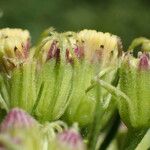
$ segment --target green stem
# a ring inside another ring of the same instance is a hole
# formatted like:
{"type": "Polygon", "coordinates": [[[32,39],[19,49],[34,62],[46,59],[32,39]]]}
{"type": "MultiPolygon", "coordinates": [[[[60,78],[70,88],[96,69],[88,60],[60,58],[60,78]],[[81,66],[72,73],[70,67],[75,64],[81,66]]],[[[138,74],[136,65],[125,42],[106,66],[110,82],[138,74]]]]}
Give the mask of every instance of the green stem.
{"type": "MultiPolygon", "coordinates": [[[[112,70],[114,70],[110,67],[103,69],[97,76],[97,78],[101,78],[106,74],[112,70]]],[[[97,83],[93,82],[86,90],[85,92],[87,93],[88,92],[92,89],[93,89],[93,86],[94,88],[97,83]]]]}
{"type": "Polygon", "coordinates": [[[131,101],[129,97],[124,93],[117,88],[108,83],[103,80],[101,80],[97,78],[96,77],[95,82],[98,82],[101,86],[102,87],[104,88],[110,93],[116,97],[116,100],[120,100],[117,98],[120,97],[128,103],[129,107],[131,106],[131,101]]]}
{"type": "Polygon", "coordinates": [[[137,130],[129,129],[125,139],[125,142],[123,146],[122,150],[135,150],[138,145],[146,134],[148,130],[149,129],[145,129],[137,130]]]}
{"type": "Polygon", "coordinates": [[[109,145],[115,136],[118,130],[120,123],[120,117],[118,113],[119,112],[117,112],[114,117],[113,122],[113,123],[110,128],[104,140],[99,149],[100,150],[106,150],[109,145]]]}
{"type": "MultiPolygon", "coordinates": [[[[100,105],[102,105],[100,99],[101,97],[100,88],[103,87],[101,84],[97,84],[99,83],[98,80],[99,82],[99,78],[98,76],[95,80],[95,83],[97,87],[97,98],[95,111],[94,118],[91,128],[91,132],[89,138],[89,142],[88,144],[89,150],[95,150],[96,148],[97,141],[99,136],[100,131],[102,128],[102,122],[101,124],[102,119],[101,119],[103,116],[105,112],[105,110],[102,110],[102,106],[100,105]]],[[[119,78],[118,77],[118,73],[115,78],[112,82],[112,85],[116,86],[117,86],[119,78]]],[[[115,89],[117,88],[112,88],[115,89]]],[[[110,86],[112,87],[114,86],[110,86]]],[[[90,88],[92,88],[91,86],[90,88]]]]}

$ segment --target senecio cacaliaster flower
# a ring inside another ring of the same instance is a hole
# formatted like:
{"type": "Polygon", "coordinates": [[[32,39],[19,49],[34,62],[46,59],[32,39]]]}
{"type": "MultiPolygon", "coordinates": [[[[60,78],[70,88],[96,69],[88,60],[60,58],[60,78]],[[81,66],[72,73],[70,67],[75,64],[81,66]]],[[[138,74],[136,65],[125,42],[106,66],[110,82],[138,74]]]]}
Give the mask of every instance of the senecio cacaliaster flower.
{"type": "Polygon", "coordinates": [[[56,138],[51,142],[49,146],[51,148],[49,149],[57,150],[61,150],[59,149],[64,150],[86,150],[86,148],[85,143],[84,143],[82,138],[79,132],[74,128],[69,128],[71,129],[68,129],[64,131],[61,133],[57,134],[56,138]]]}
{"type": "MultiPolygon", "coordinates": [[[[93,117],[93,113],[95,106],[97,94],[97,90],[94,88],[88,92],[86,93],[87,88],[91,85],[91,80],[97,75],[104,70],[109,70],[109,74],[108,71],[106,76],[106,74],[100,75],[105,81],[105,79],[110,83],[111,83],[115,76],[116,70],[118,63],[118,61],[119,51],[121,47],[120,40],[117,36],[106,33],[98,32],[94,30],[84,30],[78,33],[77,34],[77,39],[75,45],[75,54],[79,57],[79,61],[80,65],[74,65],[74,71],[72,83],[73,84],[71,93],[69,98],[69,102],[70,102],[68,106],[65,114],[65,118],[70,122],[76,121],[80,123],[83,126],[88,124],[91,123],[93,117]]],[[[110,101],[111,97],[106,90],[102,89],[101,92],[101,101],[103,101],[104,107],[106,107],[110,106],[108,101],[110,101]],[[104,103],[105,103],[109,104],[107,106],[104,103]]]]}
{"type": "Polygon", "coordinates": [[[0,75],[2,80],[0,82],[0,88],[2,97],[6,103],[8,108],[10,108],[18,106],[22,108],[23,108],[29,112],[31,112],[34,105],[36,99],[35,80],[36,62],[29,57],[30,36],[28,31],[27,30],[15,29],[11,29],[7,28],[5,29],[1,29],[0,32],[0,75]]]}
{"type": "Polygon", "coordinates": [[[24,111],[21,109],[17,108],[13,108],[7,115],[3,121],[0,126],[0,148],[5,150],[9,149],[20,150],[35,150],[33,149],[41,150],[42,148],[42,136],[40,132],[39,133],[38,123],[29,115],[24,111]]]}
{"type": "Polygon", "coordinates": [[[150,60],[149,53],[143,52],[139,52],[138,57],[139,58],[135,58],[129,54],[125,55],[120,69],[120,87],[121,91],[125,93],[127,97],[123,99],[123,98],[118,101],[119,106],[119,110],[122,118],[126,125],[130,128],[143,128],[150,127],[150,91],[149,93],[150,85],[150,60]]]}
{"type": "Polygon", "coordinates": [[[11,68],[13,68],[21,62],[22,62],[28,57],[30,42],[30,35],[28,31],[26,30],[17,29],[13,29],[5,28],[0,30],[0,59],[1,65],[0,63],[0,68],[6,70],[6,71],[11,68]]]}

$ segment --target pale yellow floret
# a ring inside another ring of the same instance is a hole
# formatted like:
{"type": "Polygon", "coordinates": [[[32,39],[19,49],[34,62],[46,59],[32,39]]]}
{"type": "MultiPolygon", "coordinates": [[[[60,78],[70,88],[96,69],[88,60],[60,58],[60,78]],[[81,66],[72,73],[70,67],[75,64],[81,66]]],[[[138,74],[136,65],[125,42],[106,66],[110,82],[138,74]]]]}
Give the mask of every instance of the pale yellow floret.
{"type": "Polygon", "coordinates": [[[22,52],[24,47],[23,47],[21,39],[20,39],[16,37],[9,37],[5,39],[0,39],[0,43],[1,47],[0,45],[0,51],[3,53],[5,53],[5,56],[12,57],[16,56],[15,55],[15,50],[22,52]]]}
{"type": "Polygon", "coordinates": [[[24,43],[29,39],[30,39],[30,34],[28,30],[17,29],[3,28],[5,29],[1,29],[0,32],[0,38],[13,37],[13,38],[17,37],[18,38],[24,43]]]}
{"type": "Polygon", "coordinates": [[[86,58],[90,60],[94,58],[95,60],[95,53],[100,52],[98,53],[102,56],[101,59],[104,64],[103,65],[107,63],[108,62],[111,56],[111,60],[114,59],[118,56],[118,46],[119,38],[117,36],[113,35],[109,34],[111,33],[106,33],[98,32],[94,30],[85,30],[87,29],[80,31],[78,34],[78,38],[80,42],[83,42],[84,46],[84,53],[86,58]]]}
{"type": "Polygon", "coordinates": [[[29,39],[30,39],[30,35],[28,31],[27,30],[17,29],[15,29],[5,28],[0,30],[0,52],[7,57],[11,58],[15,57],[16,53],[16,50],[19,55],[19,53],[21,54],[24,49],[25,48],[27,44],[29,39]]]}

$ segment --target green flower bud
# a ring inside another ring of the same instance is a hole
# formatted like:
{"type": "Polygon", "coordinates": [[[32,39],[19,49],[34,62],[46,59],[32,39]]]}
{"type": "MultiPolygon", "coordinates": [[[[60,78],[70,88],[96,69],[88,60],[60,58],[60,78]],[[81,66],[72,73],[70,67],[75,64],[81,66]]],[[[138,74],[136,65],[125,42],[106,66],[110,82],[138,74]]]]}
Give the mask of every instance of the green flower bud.
{"type": "Polygon", "coordinates": [[[149,90],[150,86],[150,65],[149,54],[143,53],[139,55],[139,58],[135,58],[130,55],[128,55],[124,56],[123,62],[120,69],[120,89],[128,96],[128,100],[122,99],[118,102],[120,114],[123,120],[128,127],[137,128],[141,128],[150,127],[150,94],[149,90]]]}
{"type": "Polygon", "coordinates": [[[35,113],[36,117],[42,122],[56,120],[60,118],[62,116],[68,105],[68,99],[70,92],[71,88],[72,72],[73,72],[72,68],[72,64],[68,61],[67,56],[67,51],[68,47],[70,47],[66,39],[63,35],[56,33],[54,35],[53,33],[50,37],[46,37],[40,44],[41,44],[38,48],[39,51],[37,55],[38,63],[38,75],[37,86],[37,90],[40,94],[38,98],[38,102],[36,106],[35,113]]]}

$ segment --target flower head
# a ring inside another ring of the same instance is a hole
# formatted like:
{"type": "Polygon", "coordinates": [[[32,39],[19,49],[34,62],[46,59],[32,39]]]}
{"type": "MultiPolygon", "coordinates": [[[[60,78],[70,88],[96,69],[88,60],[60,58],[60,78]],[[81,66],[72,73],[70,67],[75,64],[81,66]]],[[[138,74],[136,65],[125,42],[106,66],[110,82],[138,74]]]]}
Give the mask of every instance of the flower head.
{"type": "Polygon", "coordinates": [[[149,127],[150,125],[150,104],[149,102],[150,98],[150,94],[149,90],[150,86],[150,65],[149,67],[150,62],[149,58],[149,54],[144,52],[143,53],[139,52],[138,57],[138,58],[133,57],[132,55],[128,54],[124,57],[120,70],[120,89],[127,95],[128,99],[129,100],[122,99],[119,103],[119,110],[122,118],[127,126],[131,128],[138,128],[149,127]]]}
{"type": "Polygon", "coordinates": [[[1,61],[0,65],[2,68],[9,69],[13,68],[24,61],[28,57],[29,53],[30,41],[30,36],[28,31],[26,30],[17,29],[13,29],[5,28],[0,30],[0,63],[1,61]]]}
{"type": "Polygon", "coordinates": [[[98,32],[94,30],[82,30],[77,34],[78,40],[78,41],[77,45],[79,45],[78,47],[82,49],[82,50],[80,53],[83,55],[82,53],[84,53],[85,59],[86,59],[92,62],[97,62],[101,63],[101,66],[105,66],[108,65],[109,62],[109,65],[112,60],[114,64],[114,59],[116,59],[118,57],[121,46],[120,48],[120,40],[117,36],[113,35],[109,34],[111,33],[106,33],[98,32]],[[81,44],[78,44],[79,43],[81,44]]]}
{"type": "MultiPolygon", "coordinates": [[[[91,80],[104,69],[111,68],[110,72],[103,76],[103,78],[107,80],[107,82],[111,83],[114,78],[118,64],[118,63],[120,52],[122,48],[120,39],[116,36],[109,33],[106,33],[98,32],[94,30],[83,30],[79,32],[73,37],[77,40],[71,40],[73,47],[74,53],[77,58],[79,65],[74,65],[73,69],[75,73],[74,72],[73,81],[72,92],[69,98],[70,103],[66,111],[66,115],[67,121],[71,122],[75,121],[77,122],[82,126],[89,124],[92,120],[94,108],[95,108],[96,96],[96,91],[94,88],[89,92],[85,92],[87,89],[91,84],[91,80]]],[[[103,90],[103,92],[101,89],[101,99],[109,99],[108,96],[108,92],[103,90]]]]}
{"type": "Polygon", "coordinates": [[[52,149],[56,150],[54,149],[70,150],[85,150],[86,148],[82,138],[80,134],[76,129],[72,128],[67,130],[66,130],[61,133],[60,133],[56,136],[55,143],[53,146],[56,147],[52,149]]]}
{"type": "Polygon", "coordinates": [[[36,123],[36,121],[28,114],[23,110],[19,108],[14,108],[10,110],[9,113],[8,113],[3,121],[0,126],[0,132],[5,132],[12,129],[25,128],[29,128],[33,127],[36,123]]]}
{"type": "Polygon", "coordinates": [[[1,142],[0,140],[0,148],[7,149],[17,149],[15,148],[26,150],[26,149],[33,150],[36,148],[37,149],[42,149],[42,135],[40,132],[38,123],[29,115],[23,110],[18,108],[13,108],[6,116],[0,126],[0,136],[2,140],[1,142]]]}

